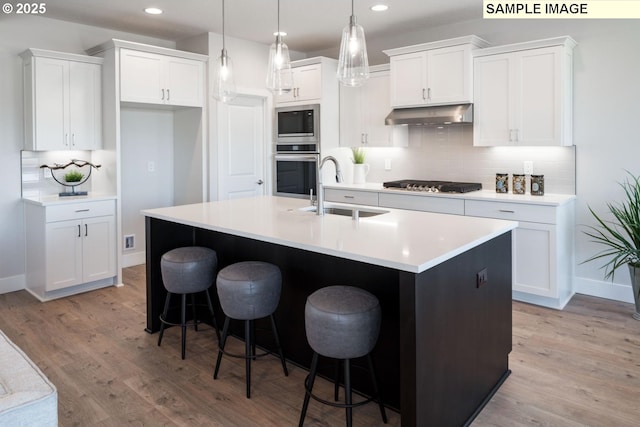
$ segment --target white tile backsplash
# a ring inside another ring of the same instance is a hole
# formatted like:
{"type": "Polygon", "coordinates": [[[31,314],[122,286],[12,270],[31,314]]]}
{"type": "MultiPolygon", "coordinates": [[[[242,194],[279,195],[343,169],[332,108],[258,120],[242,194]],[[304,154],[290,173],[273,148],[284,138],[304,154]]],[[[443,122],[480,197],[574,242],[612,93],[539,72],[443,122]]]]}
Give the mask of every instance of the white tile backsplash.
{"type": "MultiPolygon", "coordinates": [[[[575,146],[567,147],[474,147],[472,141],[473,131],[471,126],[454,126],[441,129],[413,127],[409,128],[409,143],[407,148],[368,148],[366,162],[372,166],[367,178],[367,182],[381,182],[400,179],[435,179],[461,181],[481,182],[484,189],[495,189],[495,173],[509,173],[511,182],[513,173],[522,174],[524,161],[533,161],[533,174],[541,174],[545,176],[545,192],[560,194],[575,194],[576,183],[575,154],[575,146]],[[392,167],[390,171],[383,170],[385,158],[391,160],[392,167]]],[[[527,175],[527,193],[530,189],[530,180],[527,175]]]]}

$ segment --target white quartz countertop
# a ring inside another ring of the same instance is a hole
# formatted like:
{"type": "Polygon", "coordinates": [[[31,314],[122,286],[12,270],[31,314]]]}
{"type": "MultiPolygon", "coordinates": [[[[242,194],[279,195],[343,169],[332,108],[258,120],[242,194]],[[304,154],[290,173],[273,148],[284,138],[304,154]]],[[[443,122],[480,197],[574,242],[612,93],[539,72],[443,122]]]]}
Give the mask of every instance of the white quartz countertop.
{"type": "Polygon", "coordinates": [[[23,200],[27,203],[34,204],[40,206],[46,206],[62,204],[67,204],[87,202],[106,200],[114,200],[118,197],[114,195],[89,193],[88,195],[82,196],[67,196],[61,197],[57,195],[49,195],[37,197],[24,197],[23,200]]]}
{"type": "Polygon", "coordinates": [[[325,184],[324,188],[332,188],[336,189],[366,191],[381,193],[388,193],[408,195],[419,197],[432,197],[461,198],[465,200],[497,201],[504,202],[558,206],[568,202],[576,198],[576,195],[558,194],[548,193],[542,196],[537,196],[529,194],[497,193],[493,190],[486,190],[474,191],[466,193],[438,193],[411,191],[383,187],[382,183],[347,184],[345,183],[332,183],[330,184],[325,184]]]}
{"type": "MultiPolygon", "coordinates": [[[[141,211],[145,216],[286,246],[415,273],[424,271],[517,227],[518,222],[510,221],[374,207],[370,209],[389,211],[385,214],[354,220],[350,217],[330,214],[319,216],[312,212],[300,210],[310,205],[307,200],[270,196],[238,199],[146,210],[141,211]]],[[[349,206],[344,204],[328,203],[324,206],[349,206]]]]}

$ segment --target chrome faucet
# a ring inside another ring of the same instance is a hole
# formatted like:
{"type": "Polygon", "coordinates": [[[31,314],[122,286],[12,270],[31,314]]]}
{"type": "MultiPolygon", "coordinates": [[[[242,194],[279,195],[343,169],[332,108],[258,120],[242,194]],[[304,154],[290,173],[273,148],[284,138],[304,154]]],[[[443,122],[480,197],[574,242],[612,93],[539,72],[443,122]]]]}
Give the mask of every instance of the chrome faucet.
{"type": "Polygon", "coordinates": [[[322,180],[322,169],[324,165],[327,161],[331,161],[335,164],[336,178],[336,182],[342,182],[342,176],[339,164],[336,158],[332,156],[327,156],[322,159],[319,165],[317,171],[317,181],[318,185],[317,196],[317,200],[316,215],[324,215],[324,192],[322,180]]]}

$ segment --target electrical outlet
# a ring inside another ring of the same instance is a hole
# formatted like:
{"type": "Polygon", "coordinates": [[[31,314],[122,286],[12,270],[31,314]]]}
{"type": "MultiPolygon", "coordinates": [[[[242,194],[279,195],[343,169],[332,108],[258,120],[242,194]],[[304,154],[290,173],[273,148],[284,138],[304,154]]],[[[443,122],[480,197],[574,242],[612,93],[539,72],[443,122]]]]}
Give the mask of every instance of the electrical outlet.
{"type": "Polygon", "coordinates": [[[153,161],[148,161],[147,164],[147,171],[150,172],[155,172],[155,162],[153,161]]]}
{"type": "Polygon", "coordinates": [[[523,164],[523,172],[525,175],[529,175],[533,174],[533,161],[524,161],[523,164]]]}
{"type": "Polygon", "coordinates": [[[385,159],[384,162],[384,170],[389,171],[391,170],[391,159],[385,159]]]}
{"type": "Polygon", "coordinates": [[[135,248],[135,235],[125,235],[124,238],[124,249],[126,250],[135,248]]]}
{"type": "Polygon", "coordinates": [[[484,285],[488,282],[488,275],[487,268],[484,268],[476,274],[476,280],[477,288],[479,288],[484,285]]]}

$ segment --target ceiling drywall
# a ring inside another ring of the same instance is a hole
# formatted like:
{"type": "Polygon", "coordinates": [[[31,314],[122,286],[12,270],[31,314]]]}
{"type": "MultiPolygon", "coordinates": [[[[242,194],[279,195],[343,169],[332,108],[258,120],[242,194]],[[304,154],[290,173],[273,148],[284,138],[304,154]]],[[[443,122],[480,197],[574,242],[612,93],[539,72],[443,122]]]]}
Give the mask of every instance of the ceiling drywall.
{"type": "MultiPolygon", "coordinates": [[[[206,32],[222,33],[221,0],[53,0],[46,3],[46,17],[113,29],[170,40],[178,40],[206,32]],[[152,16],[144,13],[143,9],[150,6],[164,9],[164,14],[152,16]]],[[[408,32],[422,29],[426,26],[433,26],[479,18],[482,16],[482,2],[478,0],[356,0],[354,8],[359,23],[364,26],[367,37],[379,38],[401,32],[408,32]],[[369,9],[373,4],[388,4],[389,8],[386,12],[374,12],[369,9]]],[[[302,52],[311,52],[330,48],[339,43],[342,28],[348,23],[352,3],[348,0],[280,0],[280,29],[288,34],[285,40],[291,49],[302,52]]],[[[277,0],[225,0],[225,33],[230,36],[267,44],[272,43],[277,26],[277,0]]]]}

